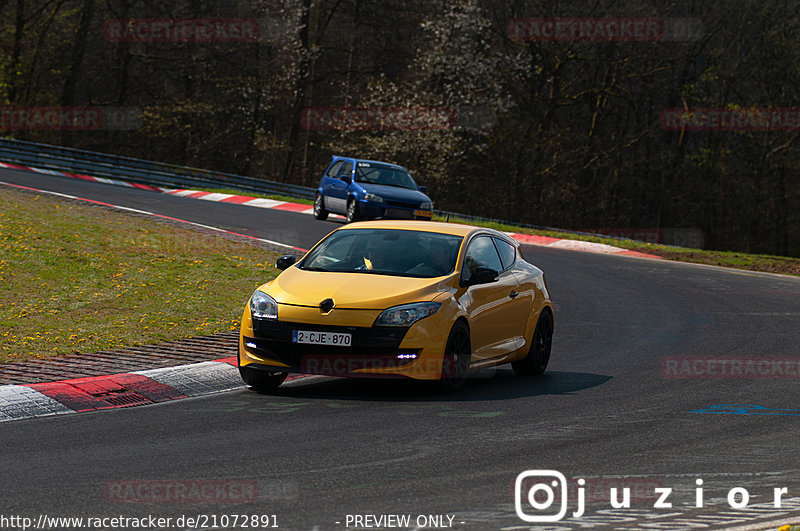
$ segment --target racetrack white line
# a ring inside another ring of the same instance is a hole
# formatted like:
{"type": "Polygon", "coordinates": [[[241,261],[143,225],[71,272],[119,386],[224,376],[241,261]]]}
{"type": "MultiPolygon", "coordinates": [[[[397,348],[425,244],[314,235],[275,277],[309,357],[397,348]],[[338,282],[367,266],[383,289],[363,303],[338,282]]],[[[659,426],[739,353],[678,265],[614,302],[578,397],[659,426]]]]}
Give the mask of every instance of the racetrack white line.
{"type": "Polygon", "coordinates": [[[63,198],[91,203],[113,208],[120,210],[184,223],[193,226],[226,234],[234,235],[269,244],[296,250],[307,251],[301,248],[280,242],[243,234],[212,226],[147,211],[84,198],[57,192],[18,185],[0,181],[0,185],[43,193],[63,198]]]}

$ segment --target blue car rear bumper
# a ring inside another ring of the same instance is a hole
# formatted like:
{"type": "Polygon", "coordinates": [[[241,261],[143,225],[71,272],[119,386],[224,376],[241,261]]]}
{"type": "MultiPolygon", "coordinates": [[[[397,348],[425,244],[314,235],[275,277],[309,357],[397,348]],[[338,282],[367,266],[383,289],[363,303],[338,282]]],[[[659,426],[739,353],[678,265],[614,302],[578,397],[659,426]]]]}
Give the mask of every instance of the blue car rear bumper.
{"type": "Polygon", "coordinates": [[[369,218],[404,219],[409,219],[430,220],[433,212],[420,210],[412,207],[370,202],[365,200],[359,200],[359,212],[362,217],[369,218]]]}

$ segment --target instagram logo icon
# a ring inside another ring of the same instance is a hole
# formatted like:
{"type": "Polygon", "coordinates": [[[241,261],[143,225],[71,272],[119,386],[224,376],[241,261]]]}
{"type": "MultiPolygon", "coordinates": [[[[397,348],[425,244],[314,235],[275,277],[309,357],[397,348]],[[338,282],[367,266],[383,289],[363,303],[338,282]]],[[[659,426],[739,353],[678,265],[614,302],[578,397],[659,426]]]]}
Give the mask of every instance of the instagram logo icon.
{"type": "Polygon", "coordinates": [[[552,522],[561,520],[566,514],[567,508],[567,489],[566,478],[562,473],[552,470],[527,470],[518,475],[515,482],[515,507],[517,515],[525,522],[552,522]],[[557,497],[561,500],[556,508],[553,507],[557,497]]]}

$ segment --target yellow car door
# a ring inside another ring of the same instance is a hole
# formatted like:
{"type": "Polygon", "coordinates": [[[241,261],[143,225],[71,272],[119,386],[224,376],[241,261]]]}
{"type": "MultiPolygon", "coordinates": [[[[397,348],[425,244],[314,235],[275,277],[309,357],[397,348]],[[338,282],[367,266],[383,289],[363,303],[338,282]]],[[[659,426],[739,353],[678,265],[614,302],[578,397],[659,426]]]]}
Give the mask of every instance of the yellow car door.
{"type": "Polygon", "coordinates": [[[468,285],[460,299],[461,304],[465,307],[469,316],[472,357],[475,362],[507,355],[519,347],[527,316],[528,306],[524,300],[519,300],[519,285],[512,271],[504,268],[491,237],[480,235],[469,242],[462,271],[462,284],[468,284],[478,268],[488,268],[498,273],[495,281],[468,285]]]}

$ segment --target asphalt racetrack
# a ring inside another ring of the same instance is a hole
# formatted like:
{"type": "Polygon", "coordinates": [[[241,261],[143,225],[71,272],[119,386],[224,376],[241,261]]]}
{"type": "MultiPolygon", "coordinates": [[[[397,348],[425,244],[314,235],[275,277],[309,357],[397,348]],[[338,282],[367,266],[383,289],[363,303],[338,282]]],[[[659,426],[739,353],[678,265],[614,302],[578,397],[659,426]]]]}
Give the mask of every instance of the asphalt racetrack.
{"type": "MultiPolygon", "coordinates": [[[[274,397],[246,389],[142,407],[7,422],[0,425],[1,517],[154,517],[171,518],[172,529],[258,528],[263,523],[283,529],[449,528],[454,529],[708,529],[757,528],[765,522],[800,522],[800,410],[797,363],[800,352],[800,279],[663,261],[530,247],[523,248],[527,259],[544,270],[556,308],[553,353],[547,375],[520,379],[506,366],[473,380],[461,394],[442,396],[415,382],[314,377],[289,383],[274,397]],[[566,500],[567,514],[558,522],[527,522],[516,512],[516,477],[527,469],[561,472],[567,483],[552,487],[553,503],[546,503],[550,482],[535,474],[520,483],[521,511],[533,520],[556,514],[566,500]],[[609,493],[611,487],[631,489],[629,508],[612,508],[609,493]],[[262,517],[256,526],[233,526],[235,516],[262,517]],[[579,479],[585,479],[583,515],[571,516],[579,508],[579,479]],[[775,507],[775,489],[779,489],[780,507],[775,507]]],[[[341,222],[318,222],[309,215],[208,202],[22,171],[0,170],[2,181],[140,209],[307,248],[341,222]]]]}

